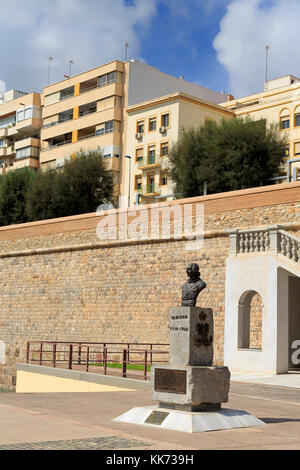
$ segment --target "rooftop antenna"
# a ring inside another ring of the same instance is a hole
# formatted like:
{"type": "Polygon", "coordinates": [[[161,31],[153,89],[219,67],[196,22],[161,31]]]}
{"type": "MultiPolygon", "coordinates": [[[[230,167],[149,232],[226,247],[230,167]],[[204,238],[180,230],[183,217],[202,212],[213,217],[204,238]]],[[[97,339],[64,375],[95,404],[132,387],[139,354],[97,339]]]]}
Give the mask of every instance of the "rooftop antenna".
{"type": "Polygon", "coordinates": [[[266,52],[266,72],[265,81],[266,85],[265,86],[267,91],[268,85],[268,53],[270,49],[270,46],[268,45],[265,46],[266,52]]]}
{"type": "Polygon", "coordinates": [[[55,59],[51,56],[49,56],[48,61],[49,61],[48,70],[48,86],[50,83],[50,74],[51,62],[55,59]]]}
{"type": "Polygon", "coordinates": [[[125,62],[129,61],[128,60],[128,49],[129,45],[127,41],[125,44],[125,62]]]}
{"type": "Polygon", "coordinates": [[[71,59],[70,58],[69,65],[69,77],[71,77],[71,70],[72,66],[74,63],[75,62],[71,59]]]}

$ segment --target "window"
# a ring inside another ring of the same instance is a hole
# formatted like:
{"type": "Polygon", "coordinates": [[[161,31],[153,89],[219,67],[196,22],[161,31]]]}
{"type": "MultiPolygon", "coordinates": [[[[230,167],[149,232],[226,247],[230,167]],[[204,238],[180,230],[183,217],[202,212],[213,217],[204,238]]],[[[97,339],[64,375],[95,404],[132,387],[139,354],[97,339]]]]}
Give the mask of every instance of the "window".
{"type": "Polygon", "coordinates": [[[163,186],[167,185],[168,181],[168,178],[166,173],[161,173],[160,178],[160,185],[163,186]]]}
{"type": "Polygon", "coordinates": [[[73,96],[74,96],[74,86],[72,86],[60,91],[60,100],[64,100],[69,98],[73,96]]]}
{"type": "Polygon", "coordinates": [[[5,140],[3,139],[1,140],[0,141],[0,148],[3,148],[5,145],[5,140]]]}
{"type": "Polygon", "coordinates": [[[29,108],[24,108],[18,111],[17,112],[17,122],[19,122],[28,119],[32,118],[32,107],[27,107],[29,108]]]}
{"type": "Polygon", "coordinates": [[[108,121],[108,122],[101,124],[99,128],[96,131],[95,135],[97,136],[107,134],[113,132],[114,128],[113,121],[108,121]]]}
{"type": "Polygon", "coordinates": [[[155,146],[151,145],[152,146],[148,146],[148,164],[154,164],[155,162],[155,146]]]}
{"type": "Polygon", "coordinates": [[[149,132],[155,131],[156,129],[156,118],[150,118],[149,121],[149,129],[148,127],[149,132]]]}
{"type": "Polygon", "coordinates": [[[33,156],[38,157],[39,155],[39,150],[37,147],[33,147],[29,146],[27,147],[25,147],[16,151],[16,159],[20,159],[33,156]]]}
{"type": "Polygon", "coordinates": [[[281,129],[288,129],[290,127],[290,123],[289,119],[281,119],[281,129]]]}
{"type": "Polygon", "coordinates": [[[299,127],[300,125],[300,106],[296,106],[296,108],[294,110],[294,127],[299,127]]]}
{"type": "Polygon", "coordinates": [[[160,148],[160,155],[163,156],[167,156],[169,152],[169,149],[168,142],[163,142],[165,143],[161,143],[160,148]]]}
{"type": "Polygon", "coordinates": [[[168,113],[161,115],[161,126],[164,127],[169,127],[170,120],[169,115],[169,113],[168,113]]]}
{"type": "Polygon", "coordinates": [[[15,115],[9,117],[7,117],[0,120],[0,129],[14,125],[15,125],[16,119],[15,115]]]}
{"type": "Polygon", "coordinates": [[[295,156],[300,155],[300,142],[295,142],[294,147],[294,154],[295,156]]]}
{"type": "Polygon", "coordinates": [[[138,121],[137,124],[136,132],[142,134],[144,133],[144,120],[140,121],[138,121]]]}
{"type": "Polygon", "coordinates": [[[285,109],[281,111],[280,116],[280,128],[281,130],[288,129],[290,126],[290,119],[289,110],[287,109],[285,109]]]}
{"type": "Polygon", "coordinates": [[[136,191],[140,191],[142,188],[142,175],[136,175],[135,178],[135,189],[136,191]]]}
{"type": "Polygon", "coordinates": [[[107,74],[105,74],[100,76],[98,80],[98,86],[101,87],[114,82],[116,81],[116,72],[111,72],[107,74]]]}
{"type": "Polygon", "coordinates": [[[139,148],[137,149],[136,150],[136,162],[143,162],[144,154],[143,156],[144,152],[143,148],[139,148]]]}

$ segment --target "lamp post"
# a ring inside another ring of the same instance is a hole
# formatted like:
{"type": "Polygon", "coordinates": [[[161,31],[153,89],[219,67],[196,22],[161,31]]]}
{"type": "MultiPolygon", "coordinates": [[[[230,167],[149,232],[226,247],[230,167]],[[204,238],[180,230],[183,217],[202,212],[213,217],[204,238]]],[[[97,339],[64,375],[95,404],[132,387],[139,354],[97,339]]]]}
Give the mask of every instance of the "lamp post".
{"type": "Polygon", "coordinates": [[[129,176],[128,193],[128,207],[130,207],[130,198],[131,184],[130,186],[131,180],[131,158],[133,157],[126,155],[125,154],[125,158],[128,158],[129,160],[129,176]]]}

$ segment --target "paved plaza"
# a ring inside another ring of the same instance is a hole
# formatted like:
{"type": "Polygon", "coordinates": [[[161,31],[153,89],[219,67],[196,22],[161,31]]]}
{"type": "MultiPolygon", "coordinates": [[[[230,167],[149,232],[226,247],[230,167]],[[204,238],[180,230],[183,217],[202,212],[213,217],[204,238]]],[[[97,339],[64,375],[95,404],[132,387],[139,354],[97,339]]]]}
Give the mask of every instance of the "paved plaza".
{"type": "Polygon", "coordinates": [[[112,420],[135,406],[152,405],[151,390],[141,390],[87,393],[17,394],[12,392],[0,393],[0,450],[7,449],[31,450],[60,449],[79,450],[83,449],[108,450],[138,450],[142,449],[149,450],[241,449],[300,449],[300,394],[298,389],[290,387],[274,386],[249,383],[242,383],[233,381],[231,385],[229,401],[223,408],[245,410],[265,422],[265,426],[194,434],[163,430],[156,426],[136,425],[116,422],[112,420]]]}

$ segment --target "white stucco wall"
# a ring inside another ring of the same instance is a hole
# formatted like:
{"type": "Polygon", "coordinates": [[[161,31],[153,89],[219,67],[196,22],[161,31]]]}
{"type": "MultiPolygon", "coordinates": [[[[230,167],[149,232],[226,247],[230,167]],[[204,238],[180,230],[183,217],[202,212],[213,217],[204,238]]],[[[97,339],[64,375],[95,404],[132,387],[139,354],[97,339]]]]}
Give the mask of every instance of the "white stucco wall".
{"type": "Polygon", "coordinates": [[[280,268],[276,256],[264,254],[228,257],[226,264],[225,318],[224,359],[224,363],[232,370],[250,372],[270,373],[274,374],[287,372],[288,366],[288,272],[280,268]],[[251,290],[258,292],[262,298],[263,306],[262,337],[262,350],[238,349],[238,306],[240,298],[245,292],[251,290]]]}
{"type": "Polygon", "coordinates": [[[189,82],[185,80],[168,75],[155,68],[141,62],[129,62],[129,79],[128,102],[128,106],[135,104],[162,96],[172,93],[180,91],[216,104],[224,102],[226,99],[226,95],[214,91],[189,82]]]}

